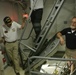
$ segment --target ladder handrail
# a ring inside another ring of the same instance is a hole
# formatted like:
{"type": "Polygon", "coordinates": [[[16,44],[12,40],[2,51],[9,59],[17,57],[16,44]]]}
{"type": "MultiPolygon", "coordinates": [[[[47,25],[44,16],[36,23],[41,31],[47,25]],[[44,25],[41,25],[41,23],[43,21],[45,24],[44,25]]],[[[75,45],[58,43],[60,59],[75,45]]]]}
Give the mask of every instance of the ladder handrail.
{"type": "Polygon", "coordinates": [[[56,58],[50,57],[38,56],[31,56],[31,58],[30,56],[28,60],[30,61],[30,60],[35,58],[38,59],[45,59],[48,60],[46,59],[50,60],[61,61],[76,61],[76,59],[72,58],[74,59],[66,58],[56,58]]]}
{"type": "MultiPolygon", "coordinates": [[[[26,40],[30,38],[32,36],[30,36],[33,30],[33,26],[27,38],[24,39],[23,37],[21,40],[26,40]]],[[[20,40],[19,38],[18,41],[20,40]]]]}
{"type": "MultiPolygon", "coordinates": [[[[34,3],[33,7],[32,7],[28,17],[26,21],[26,24],[22,33],[19,41],[18,46],[19,49],[18,49],[20,57],[22,67],[24,70],[23,58],[22,57],[20,45],[21,41],[25,31],[30,18],[32,12],[34,8],[36,3],[34,3]]],[[[37,1],[38,0],[36,0],[36,1],[37,1]]]]}
{"type": "MultiPolygon", "coordinates": [[[[41,32],[36,42],[37,48],[35,49],[40,49],[40,48],[44,42],[45,38],[46,38],[47,34],[52,26],[55,19],[62,5],[64,1],[65,0],[60,0],[62,1],[59,7],[59,8],[56,9],[57,5],[58,4],[55,5],[51,13],[51,15],[49,21],[43,30],[43,32],[41,30],[41,32]],[[38,42],[41,37],[42,37],[44,38],[39,41],[41,42],[38,42]],[[45,32],[44,37],[43,34],[41,33],[45,32]],[[53,13],[53,12],[56,12],[54,16],[53,13]],[[41,35],[41,36],[40,37],[40,35],[41,35]]],[[[57,4],[58,2],[58,0],[57,0],[57,4]]]]}
{"type": "Polygon", "coordinates": [[[25,44],[21,42],[19,43],[21,44],[29,49],[34,52],[36,52],[36,50],[25,44]]]}
{"type": "MultiPolygon", "coordinates": [[[[31,14],[34,8],[37,1],[37,0],[34,2],[34,3],[33,7],[31,9],[28,17],[26,21],[26,25],[28,24],[31,14]]],[[[20,43],[24,34],[24,31],[25,33],[26,27],[27,26],[25,26],[22,34],[19,41],[19,46],[20,44],[20,43]]]]}
{"type": "MultiPolygon", "coordinates": [[[[31,73],[35,73],[35,74],[39,72],[31,71],[32,70],[30,66],[30,61],[35,58],[37,59],[41,59],[42,61],[42,59],[46,60],[50,60],[59,61],[76,61],[76,59],[72,59],[66,58],[67,59],[63,58],[53,58],[49,57],[37,56],[33,56],[28,59],[28,63],[29,75],[31,75],[31,73]]],[[[45,75],[45,73],[43,74],[45,75]]]]}
{"type": "MultiPolygon", "coordinates": [[[[52,11],[51,11],[50,12],[42,28],[42,31],[49,20],[48,19],[50,18],[52,11]]],[[[55,4],[51,7],[52,9],[50,10],[53,10],[53,9],[55,6],[56,2],[53,3],[55,4]]]]}

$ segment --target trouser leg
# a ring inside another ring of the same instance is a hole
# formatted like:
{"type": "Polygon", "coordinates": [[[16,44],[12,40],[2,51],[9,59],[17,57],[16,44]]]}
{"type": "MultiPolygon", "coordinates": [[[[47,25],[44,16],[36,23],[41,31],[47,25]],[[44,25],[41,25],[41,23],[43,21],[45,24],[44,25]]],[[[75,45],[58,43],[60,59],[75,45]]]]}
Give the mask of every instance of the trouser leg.
{"type": "Polygon", "coordinates": [[[16,42],[14,45],[13,55],[13,59],[15,67],[15,70],[17,74],[20,70],[19,62],[18,51],[18,44],[16,42]]]}
{"type": "Polygon", "coordinates": [[[38,10],[34,10],[31,15],[31,19],[35,33],[36,33],[36,39],[41,31],[41,23],[43,11],[43,9],[36,9],[38,10]]]}
{"type": "Polygon", "coordinates": [[[7,56],[8,54],[9,59],[13,61],[12,52],[12,48],[11,44],[6,43],[5,45],[7,56]]]}
{"type": "Polygon", "coordinates": [[[6,45],[5,45],[7,53],[11,60],[13,61],[15,69],[15,72],[19,72],[20,69],[19,64],[18,51],[18,42],[14,42],[16,43],[6,43],[6,45]]]}
{"type": "Polygon", "coordinates": [[[34,23],[33,26],[36,34],[36,38],[37,38],[41,31],[41,24],[39,23],[34,23]]]}

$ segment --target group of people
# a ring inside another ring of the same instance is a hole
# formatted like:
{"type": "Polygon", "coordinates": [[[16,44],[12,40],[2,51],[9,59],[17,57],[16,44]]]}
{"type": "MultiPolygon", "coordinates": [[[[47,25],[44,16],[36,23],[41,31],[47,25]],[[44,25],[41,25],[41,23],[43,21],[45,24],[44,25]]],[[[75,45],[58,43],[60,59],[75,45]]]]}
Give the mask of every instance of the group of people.
{"type": "MultiPolygon", "coordinates": [[[[22,25],[18,24],[17,22],[13,21],[12,20],[9,16],[5,16],[7,17],[4,17],[3,22],[4,20],[4,25],[2,26],[2,30],[1,34],[2,40],[0,42],[3,42],[4,44],[8,55],[11,59],[14,64],[15,68],[15,71],[16,75],[20,75],[19,58],[18,60],[18,47],[17,34],[17,30],[19,29],[23,29],[25,24],[25,20],[27,19],[23,18],[23,22],[22,25]]],[[[75,58],[76,58],[76,17],[73,17],[72,19],[71,26],[62,30],[62,31],[57,32],[57,36],[60,40],[60,44],[63,45],[65,42],[64,37],[63,39],[63,35],[65,35],[66,42],[66,48],[65,53],[67,58],[72,58],[70,59],[75,58]]],[[[31,17],[31,21],[35,32],[36,34],[36,40],[39,35],[41,31],[41,23],[43,11],[43,6],[44,8],[43,4],[43,0],[30,0],[31,4],[31,9],[33,9],[33,10],[30,17],[31,17]]],[[[71,75],[74,70],[75,66],[74,66],[76,63],[72,61],[69,61],[68,63],[69,67],[71,64],[70,71],[70,75],[71,75]]]]}
{"type": "MultiPolygon", "coordinates": [[[[73,17],[71,21],[71,23],[70,27],[66,28],[61,31],[57,32],[56,36],[57,34],[57,38],[61,39],[60,40],[60,44],[62,45],[66,43],[65,57],[68,58],[72,59],[72,58],[76,59],[76,17],[73,17]],[[65,38],[64,40],[63,36],[64,34],[65,38]]],[[[41,31],[41,23],[43,11],[43,6],[44,8],[43,4],[43,0],[30,0],[31,2],[31,6],[33,10],[31,16],[31,20],[34,30],[36,34],[36,40],[39,35],[41,31]],[[35,4],[36,3],[38,4],[35,4]]],[[[70,71],[70,75],[72,74],[76,66],[76,62],[74,61],[68,61],[68,63],[67,63],[70,68],[69,67],[70,71]]]]}

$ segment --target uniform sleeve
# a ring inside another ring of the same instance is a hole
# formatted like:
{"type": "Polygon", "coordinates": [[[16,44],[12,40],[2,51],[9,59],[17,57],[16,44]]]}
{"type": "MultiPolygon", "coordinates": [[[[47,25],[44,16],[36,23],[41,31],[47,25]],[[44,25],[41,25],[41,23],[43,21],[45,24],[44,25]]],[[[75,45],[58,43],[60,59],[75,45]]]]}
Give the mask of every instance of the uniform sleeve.
{"type": "Polygon", "coordinates": [[[66,35],[68,29],[66,29],[68,28],[64,29],[61,31],[59,32],[63,35],[66,35]]]}
{"type": "Polygon", "coordinates": [[[14,21],[14,23],[17,28],[21,28],[21,25],[18,23],[14,21]]]}

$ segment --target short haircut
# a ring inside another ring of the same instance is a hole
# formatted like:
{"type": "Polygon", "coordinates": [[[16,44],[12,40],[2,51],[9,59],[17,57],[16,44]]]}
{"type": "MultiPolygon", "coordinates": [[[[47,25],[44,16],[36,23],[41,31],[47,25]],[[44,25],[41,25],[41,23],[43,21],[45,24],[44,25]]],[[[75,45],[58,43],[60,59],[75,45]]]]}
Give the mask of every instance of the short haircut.
{"type": "Polygon", "coordinates": [[[76,17],[75,15],[72,19],[76,18],[76,17]]]}

